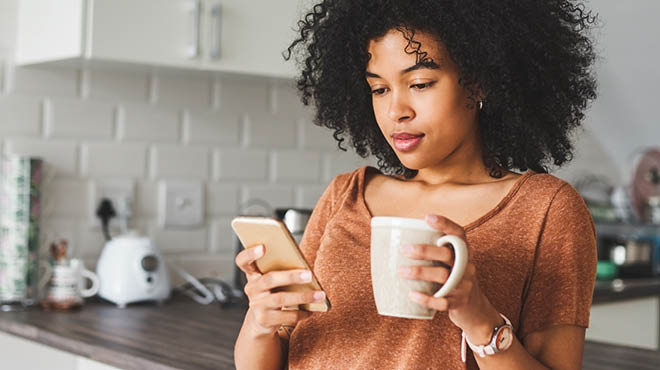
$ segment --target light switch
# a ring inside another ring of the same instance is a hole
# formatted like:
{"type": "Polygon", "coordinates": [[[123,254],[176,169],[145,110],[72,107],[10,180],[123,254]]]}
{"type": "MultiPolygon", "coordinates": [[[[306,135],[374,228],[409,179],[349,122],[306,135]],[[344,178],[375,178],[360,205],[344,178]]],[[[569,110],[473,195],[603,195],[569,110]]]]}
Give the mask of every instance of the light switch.
{"type": "Polygon", "coordinates": [[[172,227],[187,228],[194,228],[202,226],[204,221],[203,196],[203,187],[201,181],[168,180],[159,182],[159,225],[164,228],[172,227]]]}

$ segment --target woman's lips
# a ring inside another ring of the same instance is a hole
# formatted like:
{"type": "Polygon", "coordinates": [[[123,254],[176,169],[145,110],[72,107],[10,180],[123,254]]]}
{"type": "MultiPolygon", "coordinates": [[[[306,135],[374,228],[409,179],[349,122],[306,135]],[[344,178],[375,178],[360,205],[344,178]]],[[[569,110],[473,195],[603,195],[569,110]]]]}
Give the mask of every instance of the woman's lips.
{"type": "Polygon", "coordinates": [[[407,135],[395,135],[393,138],[393,144],[396,150],[403,152],[410,151],[414,149],[421,141],[424,135],[415,136],[413,135],[407,135]]]}

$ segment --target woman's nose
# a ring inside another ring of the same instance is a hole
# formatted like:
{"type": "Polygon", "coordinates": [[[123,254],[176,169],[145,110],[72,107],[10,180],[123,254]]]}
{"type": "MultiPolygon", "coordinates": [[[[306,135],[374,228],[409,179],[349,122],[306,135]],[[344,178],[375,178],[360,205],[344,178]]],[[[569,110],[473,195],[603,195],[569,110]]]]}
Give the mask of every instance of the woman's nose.
{"type": "Polygon", "coordinates": [[[393,94],[388,108],[388,115],[391,120],[398,122],[408,120],[414,118],[414,111],[408,101],[404,94],[393,94]]]}

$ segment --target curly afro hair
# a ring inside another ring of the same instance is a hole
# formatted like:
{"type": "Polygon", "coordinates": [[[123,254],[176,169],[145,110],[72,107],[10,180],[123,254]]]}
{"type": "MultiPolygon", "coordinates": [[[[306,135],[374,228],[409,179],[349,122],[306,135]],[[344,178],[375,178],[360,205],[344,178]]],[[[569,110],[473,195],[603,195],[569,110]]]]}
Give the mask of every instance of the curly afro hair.
{"type": "Polygon", "coordinates": [[[492,177],[502,177],[502,169],[533,170],[537,172],[548,172],[548,163],[559,166],[572,159],[573,148],[571,133],[581,125],[586,108],[596,96],[596,80],[592,66],[596,56],[589,31],[597,19],[583,4],[565,0],[416,0],[324,0],[314,6],[298,23],[298,36],[283,54],[287,61],[293,56],[302,72],[295,82],[304,105],[315,104],[314,124],[332,129],[340,150],[346,135],[358,155],[365,158],[371,154],[376,156],[381,171],[411,178],[418,172],[403,166],[379,129],[373,112],[371,92],[365,78],[366,67],[369,60],[367,49],[369,41],[380,38],[393,28],[402,31],[408,43],[405,53],[416,53],[418,62],[426,58],[422,45],[414,39],[415,32],[429,33],[442,41],[460,70],[460,83],[474,93],[478,87],[485,97],[483,108],[478,114],[479,127],[483,148],[483,160],[492,177]]]}

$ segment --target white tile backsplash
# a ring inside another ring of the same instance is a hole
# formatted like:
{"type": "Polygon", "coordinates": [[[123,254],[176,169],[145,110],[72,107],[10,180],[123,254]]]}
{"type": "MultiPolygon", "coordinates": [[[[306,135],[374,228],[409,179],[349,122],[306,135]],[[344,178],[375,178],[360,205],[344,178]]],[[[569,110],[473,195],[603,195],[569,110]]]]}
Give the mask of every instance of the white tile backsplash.
{"type": "Polygon", "coordinates": [[[158,104],[166,107],[191,108],[203,108],[211,106],[213,89],[213,81],[195,76],[189,76],[178,74],[159,75],[158,82],[159,86],[158,93],[158,104]]]}
{"type": "Polygon", "coordinates": [[[295,117],[288,114],[279,115],[254,113],[247,116],[245,123],[246,127],[245,132],[246,145],[251,148],[290,148],[296,146],[297,136],[295,117]]]}
{"type": "Polygon", "coordinates": [[[153,173],[157,178],[184,178],[205,179],[209,177],[211,152],[208,148],[200,147],[185,146],[181,145],[177,146],[158,145],[154,147],[155,154],[151,159],[156,162],[150,165],[154,168],[153,173]]]}
{"type": "Polygon", "coordinates": [[[77,176],[78,162],[78,145],[75,141],[65,140],[47,140],[38,138],[16,137],[11,137],[5,140],[5,153],[10,154],[28,155],[33,156],[40,157],[52,164],[54,170],[57,176],[77,176]]]}
{"type": "Polygon", "coordinates": [[[209,216],[229,216],[237,214],[239,202],[239,185],[233,184],[226,184],[214,181],[212,181],[207,183],[206,187],[207,203],[206,211],[209,216]]]}
{"type": "Polygon", "coordinates": [[[58,67],[52,68],[30,66],[28,67],[14,67],[12,71],[12,82],[10,88],[11,92],[15,93],[39,96],[79,97],[79,70],[75,69],[58,67]]]}
{"type": "Polygon", "coordinates": [[[116,102],[148,102],[148,76],[142,73],[130,72],[121,73],[121,74],[109,71],[94,70],[89,72],[89,91],[88,98],[96,100],[104,100],[116,102]]]}
{"type": "Polygon", "coordinates": [[[293,206],[312,208],[327,185],[334,169],[352,170],[353,161],[350,154],[330,157],[336,145],[330,131],[307,126],[311,119],[310,111],[299,103],[291,81],[285,82],[250,77],[206,76],[150,72],[99,70],[79,70],[56,67],[16,67],[0,58],[0,95],[0,148],[2,152],[41,156],[55,169],[56,176],[45,185],[41,235],[43,244],[58,236],[68,237],[76,254],[94,266],[105,242],[98,222],[89,215],[89,182],[110,179],[136,179],[133,225],[156,242],[170,260],[175,261],[197,276],[231,276],[235,239],[229,223],[246,201],[258,198],[270,203],[273,208],[293,206]],[[202,227],[194,229],[162,229],[158,224],[158,181],[201,180],[206,193],[205,220],[202,227]]]}
{"type": "Polygon", "coordinates": [[[0,95],[0,137],[4,137],[12,135],[33,136],[39,136],[42,132],[42,108],[43,100],[37,97],[31,96],[10,95],[4,96],[0,95]]]}
{"type": "Polygon", "coordinates": [[[117,177],[122,176],[136,178],[144,177],[147,172],[147,148],[146,144],[132,143],[89,142],[83,145],[82,173],[84,176],[97,177],[117,177]]]}
{"type": "Polygon", "coordinates": [[[237,146],[240,144],[240,138],[241,122],[239,114],[230,112],[205,110],[207,111],[195,110],[188,111],[188,126],[187,141],[191,144],[199,144],[237,146]]]}
{"type": "Polygon", "coordinates": [[[50,100],[50,120],[49,135],[58,138],[93,139],[111,139],[113,136],[115,113],[116,106],[110,103],[85,101],[78,99],[59,99],[50,100]]]}
{"type": "Polygon", "coordinates": [[[224,180],[248,180],[263,181],[268,179],[268,152],[263,150],[228,149],[218,151],[214,157],[215,167],[214,169],[215,177],[224,180]]]}
{"type": "Polygon", "coordinates": [[[171,142],[178,142],[181,140],[180,123],[181,113],[179,110],[150,105],[127,104],[123,106],[124,110],[123,117],[123,139],[129,141],[171,142]]]}
{"type": "Polygon", "coordinates": [[[249,200],[256,199],[264,201],[271,205],[273,208],[284,207],[290,207],[294,202],[294,194],[292,185],[246,185],[242,187],[241,200],[239,207],[243,205],[249,200]]]}
{"type": "Polygon", "coordinates": [[[319,152],[295,150],[279,150],[273,152],[271,156],[271,177],[275,182],[298,183],[313,183],[318,182],[321,176],[321,155],[319,152]]]}

